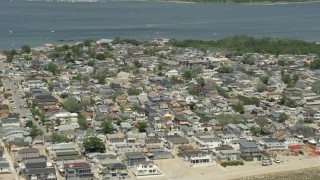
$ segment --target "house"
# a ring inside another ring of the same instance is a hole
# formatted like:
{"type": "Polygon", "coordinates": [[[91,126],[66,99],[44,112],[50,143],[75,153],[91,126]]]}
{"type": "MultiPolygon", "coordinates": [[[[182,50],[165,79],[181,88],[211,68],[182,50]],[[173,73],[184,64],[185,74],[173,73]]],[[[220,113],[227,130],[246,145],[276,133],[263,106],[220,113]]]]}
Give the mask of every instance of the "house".
{"type": "Polygon", "coordinates": [[[0,124],[2,127],[9,126],[13,126],[20,127],[20,125],[19,118],[17,117],[9,117],[5,118],[0,118],[0,124]]]}
{"type": "Polygon", "coordinates": [[[260,157],[261,155],[260,149],[258,147],[255,142],[249,141],[245,141],[247,142],[240,142],[240,147],[241,157],[246,158],[260,157]]]}
{"type": "Polygon", "coordinates": [[[107,142],[109,146],[114,146],[118,144],[125,144],[126,143],[126,139],[122,137],[108,137],[108,138],[107,142]]]}
{"type": "Polygon", "coordinates": [[[0,173],[6,173],[11,172],[11,170],[9,162],[4,158],[0,158],[0,173]]]}
{"type": "Polygon", "coordinates": [[[233,147],[234,150],[240,150],[240,142],[245,142],[248,140],[244,139],[238,139],[236,140],[231,140],[229,144],[229,145],[233,147]]]}
{"type": "Polygon", "coordinates": [[[224,134],[220,136],[220,139],[223,145],[230,145],[231,141],[234,140],[238,140],[239,139],[236,135],[232,134],[225,134],[224,136],[224,134]]]}
{"type": "Polygon", "coordinates": [[[99,179],[103,180],[106,179],[127,179],[128,175],[127,166],[123,163],[116,159],[107,159],[109,160],[105,160],[99,163],[99,179]]]}
{"type": "Polygon", "coordinates": [[[80,153],[77,149],[74,143],[60,143],[58,144],[54,144],[49,148],[48,148],[50,156],[54,159],[59,160],[73,159],[77,159],[79,157],[80,153]]]}
{"type": "Polygon", "coordinates": [[[85,162],[79,162],[77,163],[66,163],[64,164],[65,178],[67,180],[90,180],[94,178],[94,173],[92,169],[91,168],[90,164],[89,164],[85,162]]]}
{"type": "Polygon", "coordinates": [[[144,145],[145,143],[145,147],[152,146],[158,146],[163,147],[163,141],[161,139],[157,138],[147,138],[146,140],[145,138],[144,145]]]}
{"type": "Polygon", "coordinates": [[[285,144],[283,143],[285,142],[281,142],[276,138],[266,138],[264,139],[258,144],[261,145],[263,149],[268,150],[281,150],[288,149],[287,145],[285,144]]]}
{"type": "Polygon", "coordinates": [[[194,137],[194,141],[197,147],[202,150],[211,150],[211,151],[215,149],[217,147],[221,146],[222,143],[221,142],[219,138],[212,136],[206,137],[196,136],[198,137],[194,137]]]}
{"type": "Polygon", "coordinates": [[[136,145],[132,143],[128,143],[124,144],[116,144],[114,150],[114,151],[117,155],[124,154],[128,152],[137,152],[140,150],[136,149],[138,148],[134,146],[136,145]]]}
{"type": "Polygon", "coordinates": [[[284,144],[289,145],[296,145],[303,144],[303,141],[302,140],[298,138],[293,138],[289,137],[284,139],[284,144]]]}
{"type": "Polygon", "coordinates": [[[239,136],[240,137],[246,137],[250,135],[250,128],[245,125],[240,123],[241,124],[230,124],[232,123],[228,124],[225,128],[227,131],[228,132],[239,136]]]}
{"type": "Polygon", "coordinates": [[[171,154],[171,152],[163,150],[149,150],[149,153],[147,153],[148,158],[151,159],[155,159],[153,160],[160,159],[170,159],[175,157],[171,154]]]}
{"type": "Polygon", "coordinates": [[[146,161],[142,162],[139,162],[134,165],[134,167],[133,174],[138,177],[141,176],[146,176],[161,175],[163,174],[159,169],[157,165],[156,165],[151,161],[146,161]]]}
{"type": "Polygon", "coordinates": [[[134,165],[138,163],[143,162],[147,159],[146,158],[142,152],[127,152],[129,153],[125,153],[125,159],[127,163],[128,166],[130,167],[134,167],[134,165]]]}
{"type": "Polygon", "coordinates": [[[33,179],[42,180],[57,180],[55,169],[56,168],[50,167],[52,168],[40,168],[30,169],[23,175],[26,180],[35,180],[33,179]]]}
{"type": "Polygon", "coordinates": [[[41,154],[39,154],[39,149],[33,148],[26,148],[18,150],[15,156],[15,158],[16,162],[20,162],[23,158],[36,157],[37,157],[41,154]]]}
{"type": "Polygon", "coordinates": [[[47,158],[44,156],[38,156],[40,157],[27,158],[23,158],[21,162],[20,171],[21,174],[25,179],[30,180],[36,179],[45,180],[55,180],[57,179],[55,170],[50,163],[47,163],[47,158]]]}
{"type": "Polygon", "coordinates": [[[1,136],[3,140],[8,141],[12,141],[17,138],[22,138],[22,139],[30,134],[28,129],[15,126],[5,126],[0,129],[1,133],[1,136]]]}
{"type": "Polygon", "coordinates": [[[174,70],[169,70],[169,71],[165,73],[166,77],[169,77],[178,76],[179,74],[177,70],[173,69],[174,70]]]}
{"type": "Polygon", "coordinates": [[[140,110],[136,111],[132,111],[134,112],[132,113],[134,117],[134,120],[139,121],[146,121],[147,117],[144,110],[140,110]]]}
{"type": "Polygon", "coordinates": [[[77,121],[78,114],[76,113],[64,112],[60,112],[53,115],[55,116],[53,118],[56,120],[58,120],[62,123],[60,124],[65,124],[69,123],[73,121],[74,121],[78,122],[77,121]]]}
{"type": "Polygon", "coordinates": [[[116,96],[115,102],[120,106],[126,104],[127,102],[127,97],[123,95],[122,96],[118,95],[119,96],[116,96]]]}
{"type": "Polygon", "coordinates": [[[169,148],[177,148],[177,147],[189,144],[189,140],[185,137],[182,137],[178,135],[169,135],[171,136],[167,136],[166,139],[167,140],[166,143],[169,148]]]}
{"type": "Polygon", "coordinates": [[[25,89],[26,90],[28,91],[32,88],[40,88],[40,89],[45,87],[45,86],[44,82],[38,79],[31,79],[27,80],[24,82],[22,84],[25,89]]]}
{"type": "Polygon", "coordinates": [[[183,132],[186,137],[191,137],[195,134],[194,133],[192,129],[192,128],[189,127],[185,125],[183,125],[180,127],[182,132],[183,132]]]}
{"type": "Polygon", "coordinates": [[[145,130],[148,138],[149,137],[155,137],[156,133],[155,135],[155,130],[153,129],[154,128],[149,127],[145,128],[145,130]]]}
{"type": "Polygon", "coordinates": [[[210,166],[214,164],[212,159],[211,155],[206,152],[202,151],[199,149],[194,148],[191,146],[182,146],[178,149],[180,149],[179,154],[178,156],[182,157],[182,159],[186,161],[191,167],[204,166],[210,166]]]}
{"type": "Polygon", "coordinates": [[[241,161],[240,153],[241,155],[240,151],[236,150],[220,150],[216,155],[217,159],[220,163],[224,162],[241,161]]]}

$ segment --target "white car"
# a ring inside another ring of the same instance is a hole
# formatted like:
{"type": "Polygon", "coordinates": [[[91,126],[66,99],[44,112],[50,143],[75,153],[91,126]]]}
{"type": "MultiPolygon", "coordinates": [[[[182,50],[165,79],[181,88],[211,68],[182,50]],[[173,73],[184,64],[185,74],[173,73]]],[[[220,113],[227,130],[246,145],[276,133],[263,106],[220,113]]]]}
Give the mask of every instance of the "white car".
{"type": "Polygon", "coordinates": [[[13,107],[13,109],[17,109],[17,107],[13,107]]]}
{"type": "Polygon", "coordinates": [[[278,159],[275,159],[274,161],[275,163],[279,163],[282,162],[278,159]]]}

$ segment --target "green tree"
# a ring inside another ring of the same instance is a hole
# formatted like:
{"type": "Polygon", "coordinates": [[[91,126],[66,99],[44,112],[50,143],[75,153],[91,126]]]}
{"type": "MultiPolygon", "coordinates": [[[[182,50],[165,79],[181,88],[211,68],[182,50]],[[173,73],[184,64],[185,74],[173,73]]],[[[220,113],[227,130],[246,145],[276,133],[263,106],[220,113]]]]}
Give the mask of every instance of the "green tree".
{"type": "Polygon", "coordinates": [[[187,70],[183,72],[183,75],[184,79],[189,80],[190,80],[194,77],[192,71],[191,70],[187,70]]]}
{"type": "Polygon", "coordinates": [[[320,69],[320,58],[316,58],[318,59],[315,59],[311,62],[310,67],[312,69],[320,69]]]}
{"type": "Polygon", "coordinates": [[[24,54],[24,53],[29,54],[31,51],[31,47],[28,45],[23,45],[21,48],[21,53],[24,54]]]}
{"type": "Polygon", "coordinates": [[[259,117],[255,118],[255,121],[257,125],[261,128],[262,128],[268,125],[269,122],[268,121],[265,117],[259,117]]]}
{"type": "Polygon", "coordinates": [[[60,119],[56,119],[55,122],[56,126],[60,126],[61,124],[61,120],[60,119]]]}
{"type": "Polygon", "coordinates": [[[95,61],[93,60],[91,60],[87,62],[87,65],[93,67],[95,65],[95,61]]]}
{"type": "Polygon", "coordinates": [[[233,108],[235,111],[240,113],[241,114],[245,113],[244,112],[244,107],[243,103],[239,102],[240,103],[235,104],[233,108]]]}
{"type": "Polygon", "coordinates": [[[47,70],[51,72],[52,73],[54,74],[52,75],[56,75],[60,74],[60,70],[56,64],[51,62],[46,66],[45,70],[47,70]]]}
{"type": "Polygon", "coordinates": [[[78,118],[77,116],[78,120],[78,123],[80,127],[82,130],[86,130],[88,128],[88,124],[86,118],[80,113],[78,113],[78,118]]]}
{"type": "Polygon", "coordinates": [[[82,145],[86,152],[105,152],[105,143],[100,138],[96,137],[87,137],[89,138],[85,138],[83,143],[82,145]]]}
{"type": "Polygon", "coordinates": [[[170,78],[170,82],[173,84],[182,84],[183,82],[183,80],[180,80],[177,76],[173,76],[170,78]]]}
{"type": "Polygon", "coordinates": [[[284,83],[287,84],[291,83],[292,80],[290,75],[288,74],[284,74],[281,78],[284,83]]]}
{"type": "Polygon", "coordinates": [[[260,99],[256,97],[248,97],[239,95],[238,98],[241,102],[243,102],[244,105],[254,105],[259,106],[260,104],[260,99]]]}
{"type": "Polygon", "coordinates": [[[62,107],[66,110],[72,113],[76,112],[79,108],[79,106],[78,101],[74,98],[70,98],[66,99],[62,104],[62,107]]]}
{"type": "Polygon", "coordinates": [[[266,85],[262,83],[258,83],[256,86],[257,93],[258,92],[263,92],[267,90],[267,86],[266,85]]]}
{"type": "Polygon", "coordinates": [[[261,75],[260,80],[263,84],[268,85],[269,83],[269,76],[262,76],[261,75]]]}
{"type": "Polygon", "coordinates": [[[250,128],[251,133],[255,135],[261,133],[261,129],[259,127],[253,126],[250,128]]]}
{"type": "Polygon", "coordinates": [[[228,66],[222,65],[221,65],[219,69],[219,72],[222,73],[232,73],[233,72],[233,68],[228,66]]]}
{"type": "Polygon", "coordinates": [[[146,132],[146,129],[148,126],[146,122],[138,122],[137,127],[138,127],[138,131],[141,132],[146,132]]]}
{"type": "Polygon", "coordinates": [[[142,66],[142,65],[139,60],[135,59],[133,62],[134,66],[137,68],[141,68],[142,66]]]}
{"type": "Polygon", "coordinates": [[[34,126],[31,128],[30,135],[32,138],[33,140],[36,136],[40,135],[43,135],[43,131],[40,129],[39,129],[35,126],[34,126]]]}
{"type": "Polygon", "coordinates": [[[6,56],[6,61],[8,62],[12,62],[13,59],[16,54],[16,50],[12,49],[13,50],[5,50],[4,53],[6,56]]]}
{"type": "Polygon", "coordinates": [[[29,119],[26,123],[26,127],[33,128],[35,126],[33,122],[30,120],[29,119]]]}
{"type": "Polygon", "coordinates": [[[220,123],[223,127],[230,123],[236,124],[240,123],[244,123],[245,125],[245,121],[242,115],[238,114],[220,114],[215,117],[220,123]]]}
{"type": "Polygon", "coordinates": [[[78,73],[80,74],[75,75],[77,76],[71,77],[74,79],[80,81],[82,81],[82,74],[78,73]]]}
{"type": "Polygon", "coordinates": [[[90,39],[86,39],[86,41],[85,39],[83,43],[85,47],[86,45],[88,47],[92,45],[90,44],[94,42],[94,40],[90,39]]]}
{"type": "Polygon", "coordinates": [[[114,132],[113,126],[111,120],[105,120],[101,125],[101,127],[104,133],[106,134],[110,134],[114,132]]]}
{"type": "Polygon", "coordinates": [[[285,66],[287,63],[287,61],[283,59],[281,59],[277,61],[277,64],[280,66],[285,66]]]}
{"type": "Polygon", "coordinates": [[[284,113],[281,113],[279,118],[279,122],[282,123],[283,123],[290,118],[284,113]]]}
{"type": "Polygon", "coordinates": [[[96,59],[99,60],[105,60],[105,54],[103,53],[99,53],[97,54],[96,55],[96,59]]]}
{"type": "Polygon", "coordinates": [[[245,70],[247,69],[243,69],[242,72],[249,76],[252,76],[254,73],[255,72],[251,69],[245,70]]]}
{"type": "Polygon", "coordinates": [[[133,104],[132,104],[130,108],[131,108],[132,111],[137,111],[142,109],[140,105],[140,104],[135,103],[133,104]]]}
{"type": "Polygon", "coordinates": [[[292,82],[293,80],[295,84],[299,79],[299,76],[296,74],[294,74],[292,78],[292,82]]]}
{"type": "Polygon", "coordinates": [[[216,85],[216,87],[215,87],[219,94],[220,95],[226,98],[229,98],[229,94],[225,91],[226,90],[221,87],[222,86],[216,85]]]}
{"type": "Polygon", "coordinates": [[[320,81],[315,81],[312,85],[312,91],[317,94],[319,95],[320,93],[320,81]]]}
{"type": "Polygon", "coordinates": [[[135,96],[139,95],[142,91],[141,89],[138,89],[134,87],[130,88],[128,88],[127,92],[129,96],[135,96]]]}
{"type": "Polygon", "coordinates": [[[67,142],[68,139],[66,135],[55,133],[57,132],[53,132],[51,135],[52,141],[55,143],[63,143],[67,142]]]}

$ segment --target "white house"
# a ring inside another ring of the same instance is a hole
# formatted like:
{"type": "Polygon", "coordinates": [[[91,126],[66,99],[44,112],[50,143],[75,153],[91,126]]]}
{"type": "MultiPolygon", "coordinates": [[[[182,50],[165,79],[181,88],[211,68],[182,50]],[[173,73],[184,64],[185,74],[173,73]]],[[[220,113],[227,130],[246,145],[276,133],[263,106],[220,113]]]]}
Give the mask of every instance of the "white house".
{"type": "Polygon", "coordinates": [[[135,164],[133,172],[137,177],[140,176],[148,176],[161,175],[163,174],[159,168],[151,161],[145,161],[143,162],[139,162],[135,164]]]}
{"type": "Polygon", "coordinates": [[[42,89],[46,86],[45,85],[41,80],[37,79],[31,79],[29,80],[25,81],[27,82],[23,82],[24,91],[30,91],[30,89],[34,88],[38,88],[42,89]]]}
{"type": "Polygon", "coordinates": [[[210,166],[214,164],[212,159],[211,155],[203,152],[197,151],[195,152],[187,152],[185,155],[185,159],[190,165],[190,166],[194,167],[201,166],[210,166]]]}
{"type": "Polygon", "coordinates": [[[220,139],[222,143],[222,144],[226,145],[230,145],[232,140],[238,140],[239,139],[236,135],[232,134],[225,134],[227,135],[222,135],[220,138],[220,139]]]}
{"type": "Polygon", "coordinates": [[[297,138],[287,137],[289,138],[285,138],[284,143],[284,144],[289,145],[294,145],[303,144],[303,141],[301,139],[297,138]]]}
{"type": "Polygon", "coordinates": [[[194,137],[194,141],[197,147],[202,150],[213,150],[217,147],[221,146],[222,143],[221,142],[219,138],[215,137],[194,137]]]}
{"type": "Polygon", "coordinates": [[[60,113],[56,113],[54,116],[55,119],[59,119],[61,122],[61,124],[66,124],[67,122],[76,121],[77,121],[78,114],[77,113],[63,112],[58,112],[60,113]]]}
{"type": "Polygon", "coordinates": [[[171,70],[167,72],[164,74],[168,77],[178,76],[179,74],[177,70],[171,70]]]}

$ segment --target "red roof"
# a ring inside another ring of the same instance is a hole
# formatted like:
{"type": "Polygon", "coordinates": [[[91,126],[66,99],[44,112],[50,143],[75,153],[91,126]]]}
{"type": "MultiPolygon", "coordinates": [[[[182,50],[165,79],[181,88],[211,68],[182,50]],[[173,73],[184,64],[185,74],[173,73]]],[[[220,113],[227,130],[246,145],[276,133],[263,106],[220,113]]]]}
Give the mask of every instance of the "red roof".
{"type": "Polygon", "coordinates": [[[287,147],[290,149],[301,149],[303,147],[300,145],[292,145],[287,147]]]}
{"type": "Polygon", "coordinates": [[[77,163],[73,163],[65,164],[64,165],[65,168],[76,167],[82,167],[89,166],[89,164],[85,162],[81,162],[77,163]]]}

